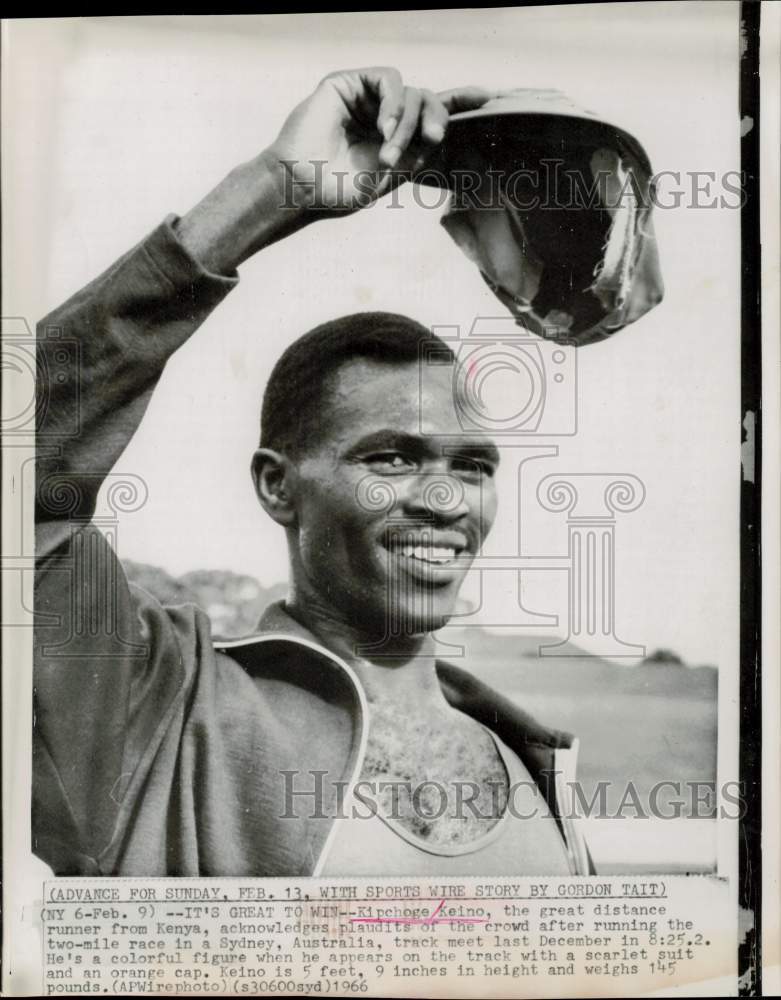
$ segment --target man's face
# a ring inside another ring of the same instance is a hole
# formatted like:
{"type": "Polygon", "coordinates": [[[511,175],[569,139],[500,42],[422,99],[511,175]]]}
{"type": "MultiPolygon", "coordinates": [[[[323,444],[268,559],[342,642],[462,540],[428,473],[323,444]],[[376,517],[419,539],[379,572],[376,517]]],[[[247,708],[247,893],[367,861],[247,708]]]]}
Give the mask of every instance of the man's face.
{"type": "Polygon", "coordinates": [[[485,436],[464,434],[457,425],[453,403],[453,367],[428,367],[422,387],[417,363],[387,364],[357,358],[343,365],[329,381],[318,440],[296,464],[297,552],[293,562],[298,592],[313,594],[340,620],[377,635],[419,634],[441,627],[453,612],[460,585],[494,520],[496,505],[494,474],[498,463],[497,449],[485,436]]]}

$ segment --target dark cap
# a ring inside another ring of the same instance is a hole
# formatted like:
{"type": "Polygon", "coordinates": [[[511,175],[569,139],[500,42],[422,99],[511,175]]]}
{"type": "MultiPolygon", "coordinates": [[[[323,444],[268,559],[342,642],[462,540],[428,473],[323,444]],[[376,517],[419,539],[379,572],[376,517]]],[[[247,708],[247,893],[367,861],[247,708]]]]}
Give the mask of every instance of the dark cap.
{"type": "Polygon", "coordinates": [[[558,90],[520,89],[489,101],[479,109],[453,114],[439,152],[418,179],[420,183],[448,188],[452,191],[450,211],[442,219],[451,236],[477,265],[489,286],[522,327],[543,336],[583,344],[606,338],[632,322],[662,300],[663,288],[652,224],[653,182],[650,161],[641,143],[626,130],[581,107],[558,90]]]}

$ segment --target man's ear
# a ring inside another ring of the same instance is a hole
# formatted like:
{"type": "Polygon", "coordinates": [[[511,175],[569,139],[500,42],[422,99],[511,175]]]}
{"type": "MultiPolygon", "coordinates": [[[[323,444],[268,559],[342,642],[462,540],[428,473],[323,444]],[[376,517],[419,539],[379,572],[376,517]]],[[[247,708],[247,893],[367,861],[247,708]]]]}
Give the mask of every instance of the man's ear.
{"type": "Polygon", "coordinates": [[[293,468],[288,457],[271,449],[259,448],[253,454],[251,470],[256,493],[261,504],[273,520],[284,527],[291,527],[295,523],[296,513],[292,495],[292,481],[295,477],[293,468]]]}

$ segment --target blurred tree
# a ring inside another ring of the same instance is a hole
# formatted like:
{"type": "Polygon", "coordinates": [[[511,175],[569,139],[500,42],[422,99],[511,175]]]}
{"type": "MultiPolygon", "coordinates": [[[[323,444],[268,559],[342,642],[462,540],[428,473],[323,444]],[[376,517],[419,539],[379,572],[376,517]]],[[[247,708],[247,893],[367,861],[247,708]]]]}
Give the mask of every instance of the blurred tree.
{"type": "Polygon", "coordinates": [[[210,618],[213,635],[225,638],[233,638],[249,634],[255,631],[261,613],[268,604],[283,597],[287,590],[286,585],[279,583],[265,588],[255,578],[225,570],[195,570],[175,578],[159,567],[123,559],[123,563],[128,579],[148,592],[165,605],[193,603],[202,608],[210,618]]]}
{"type": "Polygon", "coordinates": [[[680,656],[670,649],[664,648],[658,648],[644,659],[643,664],[655,664],[666,665],[683,666],[684,663],[680,656]]]}

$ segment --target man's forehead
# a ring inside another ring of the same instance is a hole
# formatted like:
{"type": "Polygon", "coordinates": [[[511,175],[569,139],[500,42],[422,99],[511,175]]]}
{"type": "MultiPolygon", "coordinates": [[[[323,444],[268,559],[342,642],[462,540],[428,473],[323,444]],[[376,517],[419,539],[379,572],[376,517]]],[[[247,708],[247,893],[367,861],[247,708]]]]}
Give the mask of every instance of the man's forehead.
{"type": "Polygon", "coordinates": [[[408,433],[429,436],[463,436],[457,401],[459,392],[453,363],[430,366],[417,361],[384,362],[366,358],[355,358],[340,367],[331,381],[328,403],[328,419],[338,424],[357,421],[377,427],[392,427],[408,433]]]}

